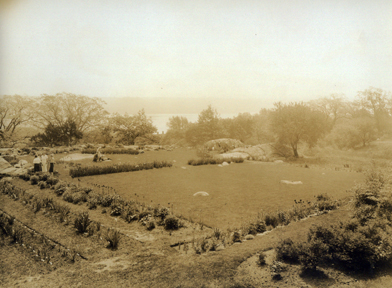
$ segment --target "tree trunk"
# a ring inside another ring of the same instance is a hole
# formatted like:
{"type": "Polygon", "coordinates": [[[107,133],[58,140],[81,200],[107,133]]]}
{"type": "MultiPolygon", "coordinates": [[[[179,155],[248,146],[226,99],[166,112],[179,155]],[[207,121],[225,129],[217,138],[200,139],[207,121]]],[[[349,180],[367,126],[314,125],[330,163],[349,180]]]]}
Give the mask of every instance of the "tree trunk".
{"type": "Polygon", "coordinates": [[[291,144],[293,151],[294,157],[297,158],[299,157],[297,149],[297,144],[291,144]]]}

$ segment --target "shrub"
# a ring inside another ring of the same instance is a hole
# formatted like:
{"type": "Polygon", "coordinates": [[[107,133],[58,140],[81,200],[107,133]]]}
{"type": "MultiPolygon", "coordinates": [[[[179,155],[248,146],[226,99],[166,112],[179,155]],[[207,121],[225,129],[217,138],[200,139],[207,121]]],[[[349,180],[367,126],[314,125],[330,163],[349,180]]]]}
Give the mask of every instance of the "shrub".
{"type": "Polygon", "coordinates": [[[275,214],[271,214],[273,215],[266,214],[268,215],[265,215],[264,221],[266,226],[271,226],[275,228],[276,227],[279,225],[279,219],[277,215],[275,214]]]}
{"type": "Polygon", "coordinates": [[[99,203],[98,202],[97,198],[89,197],[87,201],[87,205],[89,209],[96,209],[99,203]]]}
{"type": "Polygon", "coordinates": [[[145,224],[147,230],[151,231],[151,230],[155,229],[156,225],[154,219],[150,217],[148,217],[148,219],[145,224]]]}
{"type": "Polygon", "coordinates": [[[37,185],[37,186],[41,189],[49,188],[51,186],[47,186],[49,185],[44,181],[39,181],[37,185]]]}
{"type": "Polygon", "coordinates": [[[152,214],[148,211],[144,211],[140,213],[139,212],[138,219],[140,221],[145,218],[148,217],[152,216],[150,215],[152,214]]]}
{"type": "Polygon", "coordinates": [[[231,242],[242,242],[241,239],[241,233],[238,231],[234,231],[232,234],[231,240],[233,241],[231,242]]]}
{"type": "Polygon", "coordinates": [[[261,252],[258,257],[258,264],[261,266],[267,265],[266,264],[265,254],[262,252],[261,252]]]}
{"type": "Polygon", "coordinates": [[[101,204],[104,207],[110,207],[115,198],[113,194],[107,194],[103,196],[102,195],[101,204]]]}
{"type": "Polygon", "coordinates": [[[27,173],[20,175],[19,177],[25,181],[29,181],[30,179],[30,175],[27,173]]]}
{"type": "Polygon", "coordinates": [[[333,210],[337,209],[338,205],[338,203],[336,200],[332,200],[327,194],[321,194],[317,196],[316,195],[316,199],[315,208],[319,211],[324,211],[333,210]]]}
{"type": "Polygon", "coordinates": [[[42,181],[46,182],[47,180],[50,176],[50,174],[46,173],[42,174],[39,175],[39,180],[42,181]]]}
{"type": "Polygon", "coordinates": [[[46,183],[52,186],[53,186],[59,183],[60,180],[57,178],[52,176],[50,177],[46,180],[46,183]]]}
{"type": "Polygon", "coordinates": [[[289,238],[287,238],[279,243],[276,248],[276,256],[278,260],[287,261],[287,262],[296,263],[299,261],[299,250],[297,245],[289,238]]]}
{"type": "Polygon", "coordinates": [[[125,221],[129,222],[137,220],[138,218],[137,214],[139,213],[138,209],[137,209],[136,205],[132,205],[131,203],[128,203],[124,208],[122,211],[121,216],[125,221]]]}
{"type": "Polygon", "coordinates": [[[74,222],[74,226],[80,234],[87,232],[87,229],[91,222],[90,218],[89,220],[89,215],[86,211],[85,213],[81,213],[76,217],[74,222]]]}
{"type": "Polygon", "coordinates": [[[83,191],[78,191],[74,193],[73,192],[71,196],[72,200],[72,203],[77,204],[81,202],[85,202],[87,201],[87,197],[88,197],[86,193],[83,191]]]}
{"type": "Polygon", "coordinates": [[[110,248],[114,250],[118,248],[118,246],[120,239],[120,233],[118,230],[114,229],[108,229],[107,233],[105,237],[106,241],[108,241],[108,248],[110,248]]]}
{"type": "Polygon", "coordinates": [[[115,202],[114,201],[111,205],[111,210],[110,215],[113,216],[120,216],[122,214],[123,206],[122,204],[115,202]]]}
{"type": "Polygon", "coordinates": [[[39,180],[39,177],[35,175],[31,176],[30,179],[31,185],[35,185],[38,184],[39,180]]]}
{"type": "Polygon", "coordinates": [[[164,228],[167,230],[175,230],[179,229],[179,219],[177,217],[173,216],[168,216],[164,221],[164,228]]]}
{"type": "Polygon", "coordinates": [[[156,207],[154,210],[154,217],[158,218],[162,221],[164,221],[166,217],[170,214],[170,212],[169,208],[165,207],[156,207]]]}
{"type": "Polygon", "coordinates": [[[64,195],[62,194],[66,191],[67,187],[67,184],[63,182],[58,182],[54,187],[55,193],[59,196],[64,195]]]}
{"type": "Polygon", "coordinates": [[[67,201],[68,202],[73,203],[73,193],[72,189],[68,187],[62,195],[63,200],[67,201]]]}

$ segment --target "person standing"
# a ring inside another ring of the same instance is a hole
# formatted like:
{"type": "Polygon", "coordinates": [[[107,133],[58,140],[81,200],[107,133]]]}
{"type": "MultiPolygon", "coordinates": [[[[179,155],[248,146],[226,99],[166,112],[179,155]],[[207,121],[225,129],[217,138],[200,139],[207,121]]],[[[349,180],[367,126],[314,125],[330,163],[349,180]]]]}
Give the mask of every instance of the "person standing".
{"type": "Polygon", "coordinates": [[[42,164],[42,171],[46,173],[47,172],[48,172],[47,164],[48,160],[48,155],[47,157],[46,153],[44,153],[41,158],[42,164]]]}
{"type": "Polygon", "coordinates": [[[54,165],[55,163],[54,154],[51,154],[49,164],[50,162],[49,173],[51,173],[53,176],[54,170],[54,165]]]}
{"type": "Polygon", "coordinates": [[[33,159],[34,168],[34,172],[39,172],[40,170],[41,161],[40,157],[36,154],[34,160],[33,159]]]}

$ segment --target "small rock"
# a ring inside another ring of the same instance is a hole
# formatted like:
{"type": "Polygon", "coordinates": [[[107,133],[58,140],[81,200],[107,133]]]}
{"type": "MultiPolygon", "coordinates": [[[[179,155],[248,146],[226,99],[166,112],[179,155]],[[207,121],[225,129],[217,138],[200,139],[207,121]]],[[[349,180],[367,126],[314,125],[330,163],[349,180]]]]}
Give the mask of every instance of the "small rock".
{"type": "Polygon", "coordinates": [[[219,251],[223,250],[226,248],[222,245],[220,245],[214,250],[219,251]]]}
{"type": "Polygon", "coordinates": [[[245,240],[253,240],[254,238],[254,236],[250,234],[249,234],[245,236],[245,240]]]}

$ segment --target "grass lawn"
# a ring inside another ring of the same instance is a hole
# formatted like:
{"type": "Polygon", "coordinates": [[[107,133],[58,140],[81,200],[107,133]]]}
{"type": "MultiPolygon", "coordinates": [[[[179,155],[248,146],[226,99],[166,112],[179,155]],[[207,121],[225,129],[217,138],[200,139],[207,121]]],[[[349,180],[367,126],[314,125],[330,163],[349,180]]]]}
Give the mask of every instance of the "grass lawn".
{"type": "Polygon", "coordinates": [[[125,199],[134,199],[142,202],[173,206],[174,213],[196,221],[200,221],[209,226],[224,229],[231,227],[238,227],[247,220],[256,216],[261,209],[266,212],[289,208],[294,204],[294,200],[306,200],[313,201],[315,196],[321,193],[327,193],[336,199],[340,199],[350,196],[346,191],[363,178],[362,174],[353,172],[301,168],[283,164],[255,162],[248,162],[240,164],[232,164],[222,168],[216,165],[198,166],[188,166],[184,170],[179,164],[169,168],[85,177],[79,178],[84,184],[93,183],[112,187],[125,199]],[[303,185],[292,185],[280,183],[280,180],[303,181],[303,185]],[[210,196],[192,196],[199,191],[208,192],[210,196]]]}

